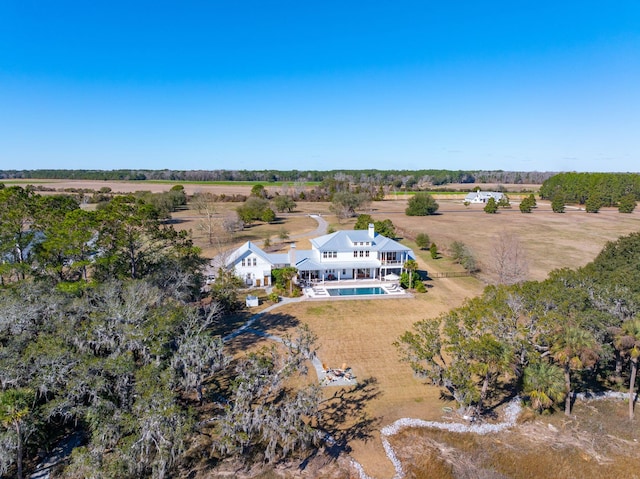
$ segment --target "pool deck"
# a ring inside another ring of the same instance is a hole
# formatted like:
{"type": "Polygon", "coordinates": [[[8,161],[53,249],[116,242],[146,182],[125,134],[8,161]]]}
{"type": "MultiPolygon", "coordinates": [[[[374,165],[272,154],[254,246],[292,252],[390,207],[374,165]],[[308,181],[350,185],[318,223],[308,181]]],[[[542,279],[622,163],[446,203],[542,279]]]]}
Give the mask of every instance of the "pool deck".
{"type": "Polygon", "coordinates": [[[413,297],[413,295],[404,290],[396,281],[362,280],[349,280],[345,281],[333,281],[321,283],[303,288],[304,296],[309,299],[336,300],[390,299],[402,297],[406,298],[413,297]],[[378,287],[383,289],[386,294],[350,295],[340,296],[331,296],[327,290],[329,289],[350,288],[372,288],[378,287]]]}

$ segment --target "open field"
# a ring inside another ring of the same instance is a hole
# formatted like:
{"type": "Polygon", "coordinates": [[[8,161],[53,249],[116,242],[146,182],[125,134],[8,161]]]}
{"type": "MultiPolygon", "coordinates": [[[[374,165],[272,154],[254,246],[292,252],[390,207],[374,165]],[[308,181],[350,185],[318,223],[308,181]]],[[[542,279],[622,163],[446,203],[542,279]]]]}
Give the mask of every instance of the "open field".
{"type": "MultiPolygon", "coordinates": [[[[59,180],[28,179],[24,180],[1,180],[7,185],[14,185],[25,186],[29,184],[46,188],[52,188],[61,192],[68,188],[98,190],[105,187],[111,188],[114,193],[132,193],[138,191],[149,191],[153,193],[158,193],[169,190],[173,186],[178,184],[183,185],[187,194],[191,195],[201,192],[207,192],[230,195],[237,194],[249,194],[253,183],[245,182],[222,182],[218,183],[204,182],[187,182],[177,181],[173,182],[155,181],[112,181],[90,180],[59,180]]],[[[276,190],[281,188],[282,184],[275,184],[271,185],[267,183],[266,188],[276,190]]]]}

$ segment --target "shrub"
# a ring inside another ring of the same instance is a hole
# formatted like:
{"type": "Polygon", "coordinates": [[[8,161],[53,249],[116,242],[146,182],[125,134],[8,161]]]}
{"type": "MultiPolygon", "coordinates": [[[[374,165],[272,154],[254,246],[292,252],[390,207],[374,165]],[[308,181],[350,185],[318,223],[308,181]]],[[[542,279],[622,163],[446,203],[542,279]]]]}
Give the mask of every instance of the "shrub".
{"type": "Polygon", "coordinates": [[[637,205],[634,195],[630,194],[623,196],[620,200],[618,204],[618,209],[620,213],[632,213],[637,205]]]}
{"type": "Polygon", "coordinates": [[[280,300],[280,296],[274,291],[268,295],[268,300],[273,303],[278,303],[280,300]]]}
{"type": "Polygon", "coordinates": [[[425,249],[429,246],[431,241],[430,240],[429,235],[425,233],[419,233],[416,237],[416,245],[421,249],[425,249]]]}
{"type": "Polygon", "coordinates": [[[498,204],[492,196],[491,198],[489,198],[484,208],[484,211],[489,214],[493,214],[497,213],[498,209],[498,204]]]}
{"type": "Polygon", "coordinates": [[[427,193],[417,193],[409,200],[405,213],[408,216],[426,216],[435,214],[439,207],[433,196],[427,193]]]}

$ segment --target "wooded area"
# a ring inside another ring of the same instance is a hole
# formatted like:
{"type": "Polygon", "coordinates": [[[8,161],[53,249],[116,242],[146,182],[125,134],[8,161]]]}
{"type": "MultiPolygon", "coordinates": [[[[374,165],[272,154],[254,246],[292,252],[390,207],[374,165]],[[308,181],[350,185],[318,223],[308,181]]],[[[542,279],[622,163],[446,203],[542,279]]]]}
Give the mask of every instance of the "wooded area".
{"type": "Polygon", "coordinates": [[[564,402],[565,413],[569,416],[575,392],[595,392],[627,386],[629,394],[629,418],[633,419],[635,382],[640,346],[640,233],[633,233],[607,245],[593,262],[577,270],[555,270],[546,281],[487,287],[482,296],[470,300],[462,307],[447,313],[437,319],[418,322],[396,342],[402,358],[418,373],[435,385],[443,387],[466,415],[481,416],[507,398],[522,396],[535,410],[544,411],[564,402]]]}
{"type": "Polygon", "coordinates": [[[226,314],[240,307],[237,291],[240,284],[235,276],[220,274],[210,293],[201,291],[203,261],[187,232],[178,232],[164,222],[157,207],[143,199],[130,196],[117,196],[95,211],[82,210],[71,196],[39,196],[29,189],[12,187],[0,188],[0,390],[0,473],[22,477],[49,448],[73,434],[81,436],[81,446],[74,449],[61,477],[163,477],[179,475],[178,470],[194,465],[185,451],[196,444],[212,463],[232,456],[248,462],[274,462],[315,444],[320,436],[310,421],[318,415],[318,387],[299,384],[293,389],[288,381],[304,373],[306,360],[313,351],[313,336],[303,329],[283,347],[257,350],[238,358],[225,348],[219,334],[226,314]]]}
{"type": "Polygon", "coordinates": [[[529,183],[540,184],[555,173],[548,172],[486,171],[480,170],[470,171],[433,169],[415,170],[344,170],[192,170],[188,171],[180,170],[0,170],[0,179],[55,179],[98,180],[136,180],[142,183],[146,180],[185,181],[245,181],[274,182],[319,182],[331,178],[338,180],[348,180],[353,183],[368,183],[373,181],[378,184],[390,185],[412,189],[421,182],[436,185],[445,185],[451,183],[503,183],[516,184],[529,183]]]}

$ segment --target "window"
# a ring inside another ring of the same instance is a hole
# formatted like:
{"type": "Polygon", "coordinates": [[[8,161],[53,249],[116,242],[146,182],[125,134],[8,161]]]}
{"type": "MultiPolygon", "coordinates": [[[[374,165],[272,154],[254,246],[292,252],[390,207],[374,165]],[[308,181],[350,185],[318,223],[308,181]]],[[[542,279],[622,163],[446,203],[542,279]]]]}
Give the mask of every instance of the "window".
{"type": "Polygon", "coordinates": [[[253,266],[256,266],[257,264],[257,258],[253,258],[253,266]]]}
{"type": "Polygon", "coordinates": [[[359,255],[361,258],[364,257],[364,251],[361,250],[359,253],[359,255]]]}
{"type": "Polygon", "coordinates": [[[358,251],[356,251],[354,249],[353,255],[355,259],[358,255],[358,251]]]}
{"type": "Polygon", "coordinates": [[[242,265],[244,268],[245,264],[245,259],[242,259],[241,263],[241,267],[242,265]]]}
{"type": "Polygon", "coordinates": [[[328,252],[324,251],[322,255],[323,259],[326,259],[328,256],[328,252]]]}
{"type": "Polygon", "coordinates": [[[332,251],[332,256],[333,258],[337,258],[337,253],[335,250],[333,253],[332,251]]]}
{"type": "Polygon", "coordinates": [[[370,254],[369,250],[366,250],[365,252],[365,256],[368,257],[369,257],[369,252],[370,254]]]}

